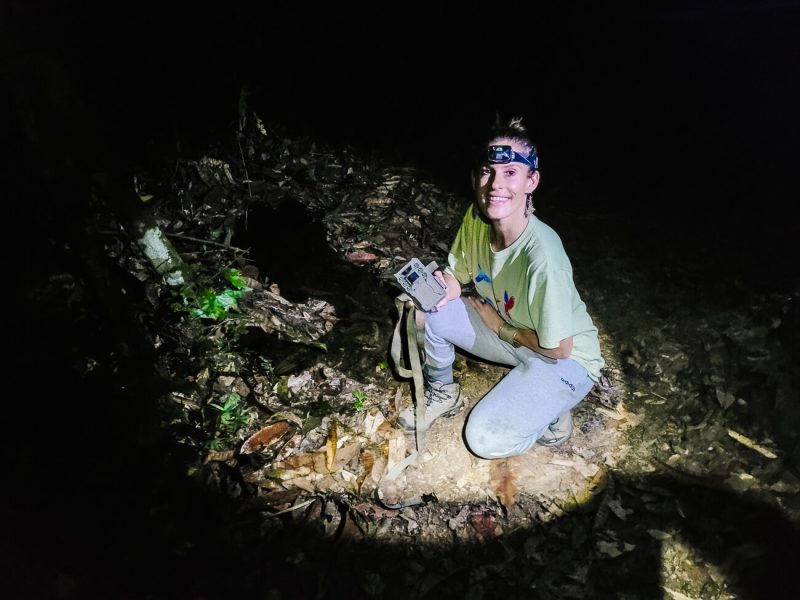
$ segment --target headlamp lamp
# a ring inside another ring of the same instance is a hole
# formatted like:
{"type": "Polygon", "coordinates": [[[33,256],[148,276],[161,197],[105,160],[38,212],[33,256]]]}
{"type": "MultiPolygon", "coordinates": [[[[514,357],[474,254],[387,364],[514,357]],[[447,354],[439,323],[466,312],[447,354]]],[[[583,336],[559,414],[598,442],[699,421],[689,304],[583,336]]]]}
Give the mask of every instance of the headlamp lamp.
{"type": "Polygon", "coordinates": [[[494,164],[505,164],[515,162],[524,164],[534,169],[538,169],[538,156],[533,152],[527,157],[519,153],[514,151],[510,145],[490,145],[488,148],[488,162],[494,164]]]}

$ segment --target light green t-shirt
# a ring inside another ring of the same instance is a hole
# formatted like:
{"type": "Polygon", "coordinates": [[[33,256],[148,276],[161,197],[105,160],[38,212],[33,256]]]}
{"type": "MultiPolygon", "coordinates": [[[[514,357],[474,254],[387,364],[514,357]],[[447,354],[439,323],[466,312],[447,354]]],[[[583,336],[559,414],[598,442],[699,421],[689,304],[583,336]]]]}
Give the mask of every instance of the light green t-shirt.
{"type": "Polygon", "coordinates": [[[445,269],[463,285],[474,282],[478,294],[494,306],[505,321],[515,326],[536,331],[542,348],[556,348],[564,338],[573,337],[572,359],[585,367],[594,381],[598,381],[604,361],[601,355],[597,330],[574,284],[571,264],[559,237],[553,229],[532,215],[522,235],[509,247],[497,252],[491,249],[490,240],[491,226],[479,218],[474,207],[469,207],[448,256],[449,266],[445,269]]]}

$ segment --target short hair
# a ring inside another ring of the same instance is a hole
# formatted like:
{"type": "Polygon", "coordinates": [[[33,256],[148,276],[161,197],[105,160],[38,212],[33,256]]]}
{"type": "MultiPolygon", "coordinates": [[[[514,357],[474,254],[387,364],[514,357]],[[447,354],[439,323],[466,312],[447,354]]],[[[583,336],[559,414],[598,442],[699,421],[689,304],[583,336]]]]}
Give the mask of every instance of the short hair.
{"type": "Polygon", "coordinates": [[[506,124],[501,124],[498,115],[498,119],[490,130],[490,135],[486,145],[490,144],[494,141],[502,138],[509,139],[523,146],[529,157],[538,157],[538,150],[536,145],[532,140],[525,125],[522,122],[522,117],[514,117],[506,124]]]}

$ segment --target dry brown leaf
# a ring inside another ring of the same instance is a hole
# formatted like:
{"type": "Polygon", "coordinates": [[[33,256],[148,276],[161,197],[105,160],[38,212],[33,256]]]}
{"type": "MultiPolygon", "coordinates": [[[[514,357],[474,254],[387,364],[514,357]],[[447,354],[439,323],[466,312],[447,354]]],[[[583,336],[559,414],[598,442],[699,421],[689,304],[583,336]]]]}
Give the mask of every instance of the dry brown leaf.
{"type": "Polygon", "coordinates": [[[370,477],[373,482],[376,483],[380,482],[386,470],[387,464],[385,458],[381,456],[377,456],[375,459],[374,464],[370,473],[370,477]]]}
{"type": "Polygon", "coordinates": [[[349,541],[359,539],[363,537],[363,531],[354,519],[350,511],[346,511],[342,516],[343,521],[340,527],[337,541],[349,541]]]}
{"type": "Polygon", "coordinates": [[[516,476],[513,471],[509,459],[492,461],[490,468],[490,484],[496,495],[499,501],[505,509],[509,509],[516,503],[518,490],[516,483],[516,476]]]}
{"type": "Polygon", "coordinates": [[[377,430],[385,421],[383,414],[378,409],[373,409],[373,411],[367,414],[365,418],[363,427],[364,431],[364,435],[372,441],[377,443],[377,430]]]}
{"type": "Polygon", "coordinates": [[[380,518],[393,518],[399,514],[399,509],[388,509],[376,504],[364,502],[354,506],[354,509],[361,513],[366,514],[370,513],[380,518]]]}
{"type": "Polygon", "coordinates": [[[296,489],[290,490],[272,490],[261,495],[261,498],[267,503],[273,506],[288,504],[292,504],[297,498],[299,496],[300,490],[296,489]]]}
{"type": "Polygon", "coordinates": [[[359,453],[361,446],[357,441],[352,441],[344,445],[336,451],[335,459],[334,459],[331,470],[337,470],[342,468],[349,463],[359,453]]]}
{"type": "Polygon", "coordinates": [[[212,451],[207,454],[205,461],[206,463],[211,462],[224,462],[234,457],[235,453],[232,449],[227,451],[212,451]]]}
{"type": "Polygon", "coordinates": [[[291,487],[299,488],[305,491],[314,494],[317,490],[317,488],[313,482],[307,477],[298,477],[293,479],[285,481],[284,485],[291,487]]]}
{"type": "Polygon", "coordinates": [[[291,470],[296,470],[303,467],[313,469],[315,460],[314,453],[306,453],[304,454],[300,454],[288,457],[279,463],[275,463],[275,467],[283,468],[291,470]]]}
{"type": "Polygon", "coordinates": [[[332,421],[326,443],[326,467],[329,471],[333,466],[337,450],[338,430],[336,421],[332,421]]]}
{"type": "Polygon", "coordinates": [[[368,450],[362,450],[360,458],[361,469],[361,473],[356,481],[356,488],[360,494],[361,493],[363,484],[366,478],[371,474],[375,459],[374,453],[368,450]]]}
{"type": "Polygon", "coordinates": [[[249,437],[243,444],[240,450],[240,454],[250,454],[261,451],[266,448],[285,435],[290,429],[290,425],[285,421],[278,421],[278,422],[268,425],[249,437]]]}
{"type": "Polygon", "coordinates": [[[390,470],[395,465],[405,459],[406,453],[405,433],[394,428],[390,433],[386,444],[387,464],[386,468],[390,470]]]}
{"type": "Polygon", "coordinates": [[[372,253],[362,250],[354,250],[356,251],[349,252],[345,254],[345,258],[349,261],[353,263],[361,263],[375,261],[380,257],[372,253]]]}

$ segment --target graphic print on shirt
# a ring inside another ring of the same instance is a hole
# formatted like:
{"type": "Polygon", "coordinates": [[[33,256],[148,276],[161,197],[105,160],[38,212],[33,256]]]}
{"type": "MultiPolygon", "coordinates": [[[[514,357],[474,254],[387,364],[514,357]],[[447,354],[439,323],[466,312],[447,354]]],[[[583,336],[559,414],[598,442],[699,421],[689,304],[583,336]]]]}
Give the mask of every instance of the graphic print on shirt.
{"type": "Polygon", "coordinates": [[[484,281],[491,284],[492,282],[491,278],[484,272],[480,264],[478,262],[478,268],[479,272],[477,276],[475,276],[475,282],[478,283],[484,281]]]}
{"type": "Polygon", "coordinates": [[[510,310],[515,306],[515,300],[514,296],[509,297],[507,289],[504,293],[504,304],[505,312],[508,314],[510,310]]]}

